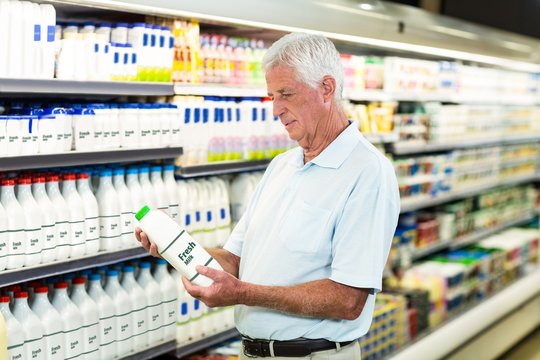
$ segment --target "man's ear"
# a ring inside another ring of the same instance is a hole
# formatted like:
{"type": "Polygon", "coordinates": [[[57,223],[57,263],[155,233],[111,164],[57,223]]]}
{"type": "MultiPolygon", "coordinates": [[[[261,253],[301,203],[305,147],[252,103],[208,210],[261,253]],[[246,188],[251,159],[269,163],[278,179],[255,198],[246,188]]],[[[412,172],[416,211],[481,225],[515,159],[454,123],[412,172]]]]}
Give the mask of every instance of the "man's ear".
{"type": "Polygon", "coordinates": [[[327,102],[333,100],[336,89],[336,83],[335,79],[331,76],[329,75],[325,75],[327,76],[324,76],[322,81],[323,97],[325,102],[327,102]]]}

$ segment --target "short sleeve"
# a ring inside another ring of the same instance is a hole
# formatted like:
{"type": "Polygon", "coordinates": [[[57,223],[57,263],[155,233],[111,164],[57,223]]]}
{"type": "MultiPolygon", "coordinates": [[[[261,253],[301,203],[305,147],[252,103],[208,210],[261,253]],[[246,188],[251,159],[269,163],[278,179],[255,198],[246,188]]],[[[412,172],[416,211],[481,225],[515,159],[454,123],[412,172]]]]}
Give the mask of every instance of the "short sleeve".
{"type": "Polygon", "coordinates": [[[242,250],[246,231],[247,226],[246,225],[246,213],[240,219],[236,226],[235,226],[223,248],[228,251],[239,257],[241,257],[242,250]]]}
{"type": "Polygon", "coordinates": [[[360,288],[369,288],[377,292],[382,291],[382,275],[391,245],[392,240],[399,216],[399,194],[394,172],[390,167],[383,163],[379,169],[367,175],[368,179],[360,178],[350,195],[336,224],[334,235],[332,241],[332,251],[331,280],[350,286],[360,288]]]}

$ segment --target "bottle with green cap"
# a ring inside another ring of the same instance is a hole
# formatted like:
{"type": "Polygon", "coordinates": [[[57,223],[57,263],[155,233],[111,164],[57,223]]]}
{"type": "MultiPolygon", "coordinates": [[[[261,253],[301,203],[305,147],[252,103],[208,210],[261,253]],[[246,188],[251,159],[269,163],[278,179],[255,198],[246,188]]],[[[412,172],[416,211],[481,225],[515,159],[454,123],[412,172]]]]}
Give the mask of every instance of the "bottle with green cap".
{"type": "Polygon", "coordinates": [[[184,276],[193,283],[200,286],[210,286],[213,282],[210,278],[200,275],[195,269],[197,265],[207,266],[219,270],[223,270],[217,261],[196,241],[179,225],[162,211],[152,210],[146,205],[139,210],[135,216],[140,223],[140,226],[147,235],[150,241],[156,245],[159,254],[184,276]]]}

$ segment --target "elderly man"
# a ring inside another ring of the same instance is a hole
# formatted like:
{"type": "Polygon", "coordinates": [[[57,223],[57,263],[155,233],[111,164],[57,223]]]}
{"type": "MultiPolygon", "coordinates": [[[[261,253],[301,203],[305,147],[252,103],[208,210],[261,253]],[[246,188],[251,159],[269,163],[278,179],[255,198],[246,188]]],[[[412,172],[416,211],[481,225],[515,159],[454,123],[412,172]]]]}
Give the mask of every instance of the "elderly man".
{"type": "MultiPolygon", "coordinates": [[[[316,359],[360,359],[358,339],[368,331],[372,318],[376,292],[381,290],[382,274],[399,214],[399,198],[397,182],[390,162],[362,136],[357,127],[348,120],[340,104],[343,82],[343,71],[339,55],[332,42],[322,36],[294,33],[285,36],[273,44],[263,59],[266,76],[268,94],[273,100],[274,115],[279,117],[289,135],[299,146],[275,158],[269,165],[244,214],[223,249],[209,250],[226,271],[199,266],[198,272],[213,279],[215,284],[206,288],[193,285],[184,277],[183,282],[188,292],[211,307],[235,305],[236,326],[244,338],[241,359],[256,357],[306,357],[316,359]]],[[[155,245],[150,246],[147,237],[137,228],[137,236],[145,248],[157,256],[155,245]]]]}

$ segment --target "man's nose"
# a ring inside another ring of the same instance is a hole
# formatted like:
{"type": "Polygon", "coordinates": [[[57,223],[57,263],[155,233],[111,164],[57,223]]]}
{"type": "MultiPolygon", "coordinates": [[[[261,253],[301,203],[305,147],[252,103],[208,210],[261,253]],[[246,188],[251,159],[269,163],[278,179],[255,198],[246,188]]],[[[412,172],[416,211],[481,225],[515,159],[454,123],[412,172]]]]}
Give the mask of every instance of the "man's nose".
{"type": "Polygon", "coordinates": [[[274,117],[278,117],[282,115],[285,111],[285,108],[280,100],[276,99],[274,99],[273,104],[273,115],[274,117]]]}

